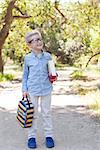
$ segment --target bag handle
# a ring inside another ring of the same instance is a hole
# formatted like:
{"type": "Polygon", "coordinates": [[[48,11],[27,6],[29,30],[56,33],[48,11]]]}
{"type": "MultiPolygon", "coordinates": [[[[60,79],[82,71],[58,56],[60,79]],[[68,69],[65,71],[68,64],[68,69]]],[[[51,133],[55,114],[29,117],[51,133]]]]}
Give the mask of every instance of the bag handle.
{"type": "MultiPolygon", "coordinates": [[[[29,100],[27,95],[26,98],[26,99],[28,103],[30,109],[30,105],[29,100]]],[[[23,96],[22,101],[25,99],[23,96]]]]}

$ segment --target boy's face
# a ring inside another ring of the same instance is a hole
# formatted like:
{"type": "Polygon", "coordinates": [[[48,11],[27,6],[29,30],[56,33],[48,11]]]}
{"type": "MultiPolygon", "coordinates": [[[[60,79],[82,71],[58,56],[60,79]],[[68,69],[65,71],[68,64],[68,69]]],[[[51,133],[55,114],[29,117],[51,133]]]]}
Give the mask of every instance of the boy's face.
{"type": "Polygon", "coordinates": [[[39,51],[41,51],[43,47],[43,43],[41,35],[38,34],[34,34],[32,37],[32,39],[28,44],[29,47],[34,50],[38,52],[39,51]]]}

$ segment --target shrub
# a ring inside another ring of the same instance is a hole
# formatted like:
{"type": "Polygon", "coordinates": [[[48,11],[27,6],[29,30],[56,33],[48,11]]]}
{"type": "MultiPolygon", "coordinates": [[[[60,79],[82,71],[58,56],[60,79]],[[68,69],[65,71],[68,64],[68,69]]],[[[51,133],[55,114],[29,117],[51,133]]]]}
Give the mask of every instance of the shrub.
{"type": "Polygon", "coordinates": [[[3,81],[12,81],[14,78],[15,77],[11,74],[1,74],[0,72],[0,82],[3,81]]]}
{"type": "Polygon", "coordinates": [[[74,70],[72,74],[70,75],[71,79],[72,79],[75,80],[73,79],[78,80],[86,80],[87,78],[88,77],[84,74],[83,70],[74,70]]]}

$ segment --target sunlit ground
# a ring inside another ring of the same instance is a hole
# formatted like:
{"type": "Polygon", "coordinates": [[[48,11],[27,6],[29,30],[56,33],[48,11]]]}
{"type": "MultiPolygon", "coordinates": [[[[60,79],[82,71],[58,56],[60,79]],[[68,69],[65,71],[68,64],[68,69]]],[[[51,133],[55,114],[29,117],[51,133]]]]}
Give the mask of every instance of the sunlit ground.
{"type": "MultiPolygon", "coordinates": [[[[52,103],[52,107],[59,106],[59,107],[72,106],[87,106],[94,103],[96,99],[96,95],[97,87],[99,83],[99,78],[98,74],[95,80],[94,76],[95,77],[93,73],[91,75],[91,71],[89,74],[89,80],[85,81],[81,80],[72,80],[70,79],[70,75],[73,71],[76,68],[70,67],[68,67],[64,70],[59,70],[57,71],[59,76],[58,77],[58,81],[53,84],[53,90],[52,103]]],[[[5,73],[9,73],[14,75],[15,77],[15,79],[11,82],[1,82],[0,85],[0,106],[4,108],[9,110],[13,109],[17,109],[18,101],[22,99],[21,84],[22,73],[22,69],[19,69],[17,65],[14,65],[12,61],[10,61],[6,64],[5,69],[5,73]]]]}

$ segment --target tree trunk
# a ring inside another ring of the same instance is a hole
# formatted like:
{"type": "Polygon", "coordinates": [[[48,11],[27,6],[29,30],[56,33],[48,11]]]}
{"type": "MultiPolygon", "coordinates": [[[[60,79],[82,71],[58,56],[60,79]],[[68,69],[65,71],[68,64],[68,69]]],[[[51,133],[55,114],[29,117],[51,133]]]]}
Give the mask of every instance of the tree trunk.
{"type": "Polygon", "coordinates": [[[11,0],[8,5],[7,10],[5,17],[4,24],[0,32],[0,71],[2,74],[4,69],[3,63],[4,65],[2,57],[2,49],[6,39],[8,37],[10,28],[12,23],[15,17],[16,18],[21,18],[26,19],[32,17],[27,15],[27,14],[22,13],[22,12],[16,5],[15,7],[15,2],[18,0],[11,0]],[[13,10],[14,8],[21,13],[21,16],[13,16],[13,10]]]}
{"type": "Polygon", "coordinates": [[[0,71],[2,74],[4,69],[2,68],[4,68],[3,64],[2,53],[2,49],[6,39],[9,33],[10,27],[13,20],[13,16],[12,11],[14,7],[14,5],[16,1],[17,0],[11,0],[7,8],[7,14],[6,12],[4,23],[5,23],[0,32],[0,71]]]}
{"type": "Polygon", "coordinates": [[[1,49],[0,52],[0,71],[3,75],[3,63],[1,49]]]}

